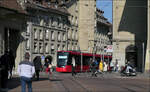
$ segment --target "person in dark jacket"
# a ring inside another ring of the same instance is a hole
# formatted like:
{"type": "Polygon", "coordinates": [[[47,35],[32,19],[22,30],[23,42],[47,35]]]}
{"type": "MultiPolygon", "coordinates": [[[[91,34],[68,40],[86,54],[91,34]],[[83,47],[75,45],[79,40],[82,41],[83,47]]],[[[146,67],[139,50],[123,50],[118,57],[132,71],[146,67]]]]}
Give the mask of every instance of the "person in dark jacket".
{"type": "Polygon", "coordinates": [[[40,55],[39,57],[38,55],[37,58],[36,56],[34,60],[33,60],[35,68],[35,69],[37,80],[39,80],[39,73],[42,68],[41,59],[40,55]]]}
{"type": "Polygon", "coordinates": [[[97,77],[97,72],[95,71],[97,71],[96,67],[97,69],[98,63],[96,60],[93,60],[92,65],[92,78],[93,76],[97,77]]]}
{"type": "Polygon", "coordinates": [[[49,67],[50,64],[51,66],[52,61],[52,57],[48,55],[47,57],[46,55],[45,62],[44,66],[47,68],[49,67]]]}
{"type": "Polygon", "coordinates": [[[48,73],[50,71],[50,67],[48,66],[51,66],[51,62],[50,59],[46,58],[45,57],[45,62],[44,66],[46,67],[46,73],[48,73]]]}
{"type": "Polygon", "coordinates": [[[15,69],[15,56],[14,58],[13,53],[11,49],[9,52],[9,60],[10,58],[9,62],[10,66],[9,75],[9,79],[13,78],[12,77],[12,71],[14,67],[15,69]]]}
{"type": "Polygon", "coordinates": [[[1,83],[2,81],[1,85],[2,89],[7,90],[7,86],[8,76],[8,71],[10,70],[10,66],[9,61],[10,60],[9,56],[8,51],[5,51],[4,55],[2,55],[0,59],[0,63],[2,68],[1,73],[1,83]]]}

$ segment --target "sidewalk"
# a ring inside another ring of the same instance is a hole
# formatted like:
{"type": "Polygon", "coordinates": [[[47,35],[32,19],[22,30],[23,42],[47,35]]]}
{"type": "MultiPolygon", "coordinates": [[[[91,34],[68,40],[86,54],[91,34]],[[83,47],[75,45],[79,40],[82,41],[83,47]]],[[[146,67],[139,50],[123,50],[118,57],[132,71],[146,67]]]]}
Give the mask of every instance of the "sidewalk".
{"type": "MultiPolygon", "coordinates": [[[[48,78],[43,76],[41,76],[39,81],[35,81],[35,80],[34,78],[32,84],[33,92],[47,92],[51,90],[51,86],[52,84],[49,80],[48,82],[48,78]]],[[[21,92],[21,89],[20,78],[16,76],[14,77],[12,78],[14,79],[8,80],[8,90],[9,88],[8,92],[21,92]]]]}

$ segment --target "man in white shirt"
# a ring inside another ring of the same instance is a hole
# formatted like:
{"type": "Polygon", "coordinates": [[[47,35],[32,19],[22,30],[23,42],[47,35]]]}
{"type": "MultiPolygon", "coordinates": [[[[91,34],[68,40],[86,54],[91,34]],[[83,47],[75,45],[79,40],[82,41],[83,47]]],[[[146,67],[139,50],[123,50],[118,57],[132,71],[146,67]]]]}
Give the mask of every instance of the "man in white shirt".
{"type": "Polygon", "coordinates": [[[32,78],[35,72],[35,68],[33,63],[29,61],[30,56],[29,53],[25,53],[25,60],[21,62],[20,63],[18,67],[18,71],[19,75],[21,78],[21,80],[22,92],[26,92],[26,83],[28,86],[28,92],[32,92],[32,78]]]}

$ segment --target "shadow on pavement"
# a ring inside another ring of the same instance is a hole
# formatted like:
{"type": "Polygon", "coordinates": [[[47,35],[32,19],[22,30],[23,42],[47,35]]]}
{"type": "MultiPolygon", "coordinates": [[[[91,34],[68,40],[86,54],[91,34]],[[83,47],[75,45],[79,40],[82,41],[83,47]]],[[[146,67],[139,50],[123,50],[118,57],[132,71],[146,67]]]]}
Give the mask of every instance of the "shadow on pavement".
{"type": "Polygon", "coordinates": [[[9,80],[8,81],[8,88],[11,89],[15,88],[21,85],[20,82],[20,78],[18,77],[14,78],[13,78],[9,80]]]}
{"type": "MultiPolygon", "coordinates": [[[[18,87],[21,86],[20,77],[17,77],[13,78],[9,80],[8,81],[8,89],[10,89],[10,90],[18,87]]],[[[34,78],[32,82],[38,82],[42,81],[49,80],[48,78],[41,78],[38,80],[37,80],[34,78]]],[[[50,79],[50,81],[61,81],[61,79],[50,79]]]]}
{"type": "Polygon", "coordinates": [[[39,80],[38,80],[35,78],[33,78],[33,82],[40,81],[44,81],[49,79],[47,78],[39,78],[39,80]]]}
{"type": "Polygon", "coordinates": [[[50,81],[62,81],[62,79],[50,79],[50,81]]]}

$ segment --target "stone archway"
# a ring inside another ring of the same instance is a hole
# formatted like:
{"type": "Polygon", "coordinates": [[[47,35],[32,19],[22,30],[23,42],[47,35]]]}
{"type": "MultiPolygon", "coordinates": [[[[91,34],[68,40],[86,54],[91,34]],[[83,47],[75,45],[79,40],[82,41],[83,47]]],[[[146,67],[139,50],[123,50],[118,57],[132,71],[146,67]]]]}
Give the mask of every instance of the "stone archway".
{"type": "Polygon", "coordinates": [[[126,52],[126,58],[127,62],[125,63],[129,62],[135,67],[137,67],[137,47],[133,45],[129,45],[128,47],[127,45],[126,52]]]}
{"type": "Polygon", "coordinates": [[[19,30],[10,28],[5,28],[4,31],[4,38],[5,42],[4,40],[5,47],[4,50],[7,51],[12,51],[13,54],[16,58],[16,52],[18,47],[20,43],[20,34],[19,30]]]}

